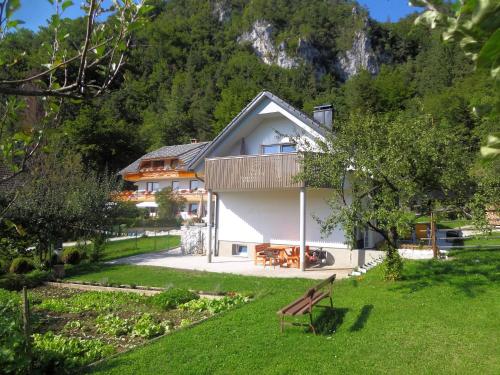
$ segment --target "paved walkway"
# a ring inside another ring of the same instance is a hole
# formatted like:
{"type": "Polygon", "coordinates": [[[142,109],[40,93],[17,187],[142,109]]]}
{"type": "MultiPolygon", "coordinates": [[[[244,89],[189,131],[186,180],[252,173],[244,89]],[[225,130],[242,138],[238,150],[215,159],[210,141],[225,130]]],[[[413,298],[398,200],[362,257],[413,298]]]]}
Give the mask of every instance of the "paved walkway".
{"type": "Polygon", "coordinates": [[[290,269],[278,267],[274,268],[269,266],[254,265],[253,260],[243,257],[214,257],[212,263],[208,263],[205,256],[189,255],[183,255],[179,248],[176,249],[153,253],[143,254],[115,260],[107,262],[109,264],[128,264],[146,266],[155,266],[179,269],[194,270],[221,273],[229,273],[241,275],[265,277],[323,279],[334,273],[338,274],[336,279],[345,278],[353,269],[337,269],[330,267],[326,267],[315,269],[309,269],[304,272],[294,268],[290,269]]]}

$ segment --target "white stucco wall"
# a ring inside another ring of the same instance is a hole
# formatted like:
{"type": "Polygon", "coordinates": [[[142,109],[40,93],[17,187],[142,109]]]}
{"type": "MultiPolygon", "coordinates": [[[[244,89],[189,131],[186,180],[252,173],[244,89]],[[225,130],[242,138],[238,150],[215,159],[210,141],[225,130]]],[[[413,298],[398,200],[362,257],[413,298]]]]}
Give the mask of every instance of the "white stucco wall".
{"type": "MultiPolygon", "coordinates": [[[[254,155],[261,154],[261,145],[267,145],[287,143],[298,140],[298,148],[304,144],[311,144],[315,142],[312,136],[306,133],[296,124],[284,116],[276,114],[278,115],[271,117],[262,118],[260,123],[245,138],[245,149],[247,155],[254,155]]],[[[230,151],[227,155],[218,155],[221,156],[233,156],[240,155],[241,151],[241,139],[237,139],[233,145],[230,151]]]]}
{"type": "MultiPolygon", "coordinates": [[[[219,214],[218,239],[222,241],[263,243],[264,242],[299,245],[299,189],[281,191],[227,192],[219,192],[219,214]]],[[[325,218],[330,211],[326,201],[329,195],[328,190],[308,190],[306,205],[307,216],[306,227],[306,245],[337,248],[347,248],[342,230],[338,229],[325,238],[321,235],[320,226],[312,216],[316,215],[321,218],[325,218]]]]}

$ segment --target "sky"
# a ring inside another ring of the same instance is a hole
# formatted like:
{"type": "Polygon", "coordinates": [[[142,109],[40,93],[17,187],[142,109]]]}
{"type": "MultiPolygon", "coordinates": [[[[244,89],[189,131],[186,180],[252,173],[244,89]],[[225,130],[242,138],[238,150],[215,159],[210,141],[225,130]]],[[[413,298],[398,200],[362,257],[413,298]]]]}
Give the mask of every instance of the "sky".
{"type": "MultiPolygon", "coordinates": [[[[360,4],[365,6],[369,10],[371,17],[381,22],[385,22],[389,19],[394,22],[411,13],[415,12],[416,8],[410,7],[407,0],[357,0],[360,4]]],[[[21,0],[21,8],[14,14],[14,18],[22,20],[26,23],[22,26],[36,31],[38,27],[46,24],[47,20],[54,11],[53,7],[48,0],[21,0]]],[[[72,18],[81,16],[82,12],[79,6],[82,0],[72,0],[76,4],[66,9],[63,16],[72,18]]],[[[109,0],[104,1],[109,4],[109,0]]]]}

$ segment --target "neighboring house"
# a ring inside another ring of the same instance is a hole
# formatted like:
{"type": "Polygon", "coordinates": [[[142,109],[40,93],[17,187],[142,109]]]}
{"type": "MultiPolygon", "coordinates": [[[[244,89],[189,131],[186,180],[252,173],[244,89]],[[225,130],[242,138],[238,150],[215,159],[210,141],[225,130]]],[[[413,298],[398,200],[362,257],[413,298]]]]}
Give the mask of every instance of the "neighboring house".
{"type": "Polygon", "coordinates": [[[353,267],[364,263],[367,251],[373,247],[378,238],[376,234],[366,229],[359,230],[357,245],[358,249],[349,252],[344,232],[340,227],[324,237],[321,232],[321,227],[316,218],[326,218],[331,210],[326,201],[331,197],[330,189],[311,189],[293,177],[300,170],[299,153],[301,145],[308,144],[313,147],[318,139],[324,139],[332,124],[332,106],[316,107],[314,120],[269,92],[262,92],[253,99],[227,126],[216,138],[196,155],[187,167],[197,176],[203,177],[208,194],[208,201],[215,201],[207,220],[216,228],[210,236],[214,237],[209,246],[215,255],[226,256],[235,255],[253,257],[256,245],[263,243],[300,246],[302,264],[305,264],[304,254],[306,246],[322,248],[328,252],[328,262],[338,267],[353,267]]]}
{"type": "Polygon", "coordinates": [[[119,172],[125,181],[133,182],[138,190],[121,192],[118,196],[120,200],[136,202],[138,207],[147,208],[152,216],[156,215],[158,205],[155,201],[155,193],[169,186],[180,195],[186,199],[186,204],[180,215],[185,219],[204,215],[204,199],[206,202],[206,193],[203,180],[193,171],[188,169],[187,166],[197,154],[207,146],[208,142],[199,142],[193,140],[188,144],[166,146],[146,154],[119,172]]]}

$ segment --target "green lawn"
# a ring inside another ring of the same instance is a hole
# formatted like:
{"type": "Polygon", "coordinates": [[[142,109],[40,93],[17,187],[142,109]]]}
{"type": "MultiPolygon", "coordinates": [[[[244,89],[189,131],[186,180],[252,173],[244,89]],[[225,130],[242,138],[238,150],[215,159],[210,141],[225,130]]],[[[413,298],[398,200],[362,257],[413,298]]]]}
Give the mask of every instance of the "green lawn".
{"type": "Polygon", "coordinates": [[[106,243],[106,247],[104,253],[103,260],[106,261],[124,257],[159,251],[179,246],[180,242],[180,236],[168,235],[166,236],[157,236],[155,241],[155,237],[143,237],[135,239],[130,239],[115,241],[110,241],[106,243]]]}
{"type": "Polygon", "coordinates": [[[109,266],[85,275],[76,276],[77,279],[98,280],[106,277],[112,282],[160,286],[171,285],[203,290],[235,290],[256,293],[254,302],[192,328],[175,333],[143,347],[104,362],[92,371],[99,374],[231,374],[235,373],[296,374],[494,374],[500,373],[500,280],[500,251],[484,250],[462,250],[450,261],[436,261],[406,262],[403,281],[395,283],[383,282],[381,269],[374,269],[363,277],[336,282],[334,301],[336,308],[335,316],[317,314],[322,324],[322,335],[314,336],[297,327],[287,329],[285,334],[279,333],[276,311],[303,293],[314,281],[299,279],[273,279],[181,271],[150,267],[124,266],[109,266]]]}
{"type": "MultiPolygon", "coordinates": [[[[453,219],[455,220],[447,219],[443,219],[438,221],[437,225],[439,229],[454,229],[472,225],[472,221],[471,220],[463,219],[453,219]]],[[[415,223],[430,223],[430,216],[419,216],[415,221],[415,223]]]]}

